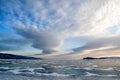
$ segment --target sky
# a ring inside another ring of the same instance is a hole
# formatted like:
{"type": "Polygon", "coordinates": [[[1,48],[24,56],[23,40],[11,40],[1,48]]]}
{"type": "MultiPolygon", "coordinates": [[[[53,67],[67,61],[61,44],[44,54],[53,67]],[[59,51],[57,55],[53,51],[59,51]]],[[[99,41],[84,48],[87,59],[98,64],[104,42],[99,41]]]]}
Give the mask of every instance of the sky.
{"type": "Polygon", "coordinates": [[[27,55],[31,56],[49,58],[62,58],[77,59],[88,56],[96,57],[107,56],[120,56],[120,0],[0,0],[0,52],[10,53],[15,54],[27,55]]]}

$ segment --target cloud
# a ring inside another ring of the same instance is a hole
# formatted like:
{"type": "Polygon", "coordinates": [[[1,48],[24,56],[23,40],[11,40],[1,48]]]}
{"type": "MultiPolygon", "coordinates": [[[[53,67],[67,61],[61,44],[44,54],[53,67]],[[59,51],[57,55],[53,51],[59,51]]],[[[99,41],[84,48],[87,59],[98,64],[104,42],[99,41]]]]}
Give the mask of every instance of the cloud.
{"type": "Polygon", "coordinates": [[[12,48],[10,47],[12,46],[8,46],[0,44],[0,51],[4,51],[13,50],[15,49],[16,50],[18,49],[12,48]]]}
{"type": "Polygon", "coordinates": [[[98,53],[99,51],[107,51],[107,50],[113,50],[113,49],[120,50],[120,44],[119,44],[119,41],[120,41],[120,36],[104,37],[103,38],[96,39],[92,41],[87,43],[87,44],[84,45],[84,46],[76,48],[72,50],[74,51],[75,53],[80,53],[81,52],[82,53],[83,51],[85,51],[85,50],[93,50],[94,51],[95,49],[98,49],[98,53]],[[99,50],[99,49],[102,49],[102,50],[99,50]],[[107,47],[108,47],[108,48],[107,47]],[[110,47],[110,48],[109,47],[110,47]],[[112,48],[111,48],[112,47],[112,48]],[[106,48],[107,48],[107,49],[106,48]]]}
{"type": "Polygon", "coordinates": [[[13,39],[7,38],[9,39],[0,39],[0,51],[5,51],[14,50],[18,50],[23,49],[28,42],[28,41],[21,39],[13,39]]]}
{"type": "Polygon", "coordinates": [[[62,41],[60,37],[61,36],[57,37],[58,35],[51,32],[40,32],[38,28],[34,29],[33,27],[32,31],[30,27],[29,29],[23,28],[24,29],[18,28],[20,29],[16,28],[15,27],[16,32],[20,35],[29,40],[32,42],[32,46],[35,48],[43,50],[43,53],[50,53],[56,51],[56,48],[60,46],[62,43],[62,41]]]}
{"type": "Polygon", "coordinates": [[[119,23],[120,19],[120,11],[119,9],[120,5],[120,1],[118,0],[69,0],[60,0],[62,1],[56,0],[48,0],[50,1],[42,0],[34,0],[36,1],[30,0],[10,0],[12,1],[5,0],[1,0],[0,3],[1,3],[0,8],[1,12],[2,12],[0,16],[4,18],[4,20],[1,20],[0,23],[4,24],[4,26],[7,26],[15,31],[17,35],[19,35],[23,37],[27,40],[32,44],[31,46],[35,48],[40,49],[45,53],[50,53],[55,52],[60,49],[58,48],[63,45],[65,40],[73,37],[88,36],[88,38],[92,36],[94,36],[98,39],[91,41],[93,39],[90,39],[86,42],[83,43],[86,44],[86,45],[77,49],[73,49],[73,50],[78,51],[80,51],[88,49],[96,48],[108,45],[113,39],[114,42],[114,39],[108,38],[104,38],[100,39],[98,38],[102,36],[111,36],[111,35],[108,30],[108,28],[113,27],[119,23]],[[112,39],[111,40],[108,44],[108,39],[112,39]],[[98,41],[95,44],[94,41],[98,41]],[[92,44],[94,46],[89,46],[92,44]]]}
{"type": "Polygon", "coordinates": [[[71,0],[65,0],[67,1],[61,0],[63,1],[55,0],[47,1],[47,2],[43,0],[35,0],[37,1],[29,0],[24,1],[22,0],[19,1],[15,0],[11,0],[11,2],[5,2],[3,1],[5,4],[4,3],[1,7],[4,6],[4,8],[2,8],[4,13],[8,12],[7,18],[10,22],[13,21],[14,21],[13,25],[17,27],[20,27],[16,25],[19,24],[19,23],[26,26],[27,27],[34,27],[34,26],[38,27],[43,31],[51,30],[57,32],[65,34],[66,34],[67,31],[68,36],[69,35],[78,33],[79,34],[87,32],[85,31],[90,31],[90,30],[95,27],[91,25],[95,17],[96,12],[100,10],[99,9],[103,6],[106,5],[104,0],[98,1],[90,0],[92,1],[86,0],[75,0],[77,1],[71,0]],[[8,4],[7,6],[5,5],[7,3],[8,4]],[[68,32],[69,32],[71,33],[68,34],[68,32]],[[14,7],[13,5],[14,3],[14,7]]]}

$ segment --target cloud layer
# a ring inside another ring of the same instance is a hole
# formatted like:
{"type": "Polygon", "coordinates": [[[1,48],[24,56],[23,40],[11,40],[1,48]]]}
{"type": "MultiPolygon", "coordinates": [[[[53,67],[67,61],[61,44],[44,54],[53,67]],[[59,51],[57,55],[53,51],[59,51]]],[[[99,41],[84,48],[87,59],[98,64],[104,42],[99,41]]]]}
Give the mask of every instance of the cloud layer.
{"type": "Polygon", "coordinates": [[[107,37],[96,39],[90,42],[89,42],[85,45],[81,47],[74,49],[73,50],[77,52],[77,51],[80,52],[86,50],[99,49],[99,48],[110,47],[112,46],[114,48],[120,48],[120,42],[119,44],[120,38],[120,36],[115,36],[113,37],[107,37]]]}
{"type": "MultiPolygon", "coordinates": [[[[15,31],[13,33],[22,37],[21,39],[25,39],[25,40],[30,42],[26,44],[30,44],[33,48],[39,49],[43,51],[42,53],[52,53],[61,50],[60,47],[61,47],[65,44],[65,40],[72,39],[77,42],[79,39],[79,47],[71,50],[73,50],[73,53],[80,53],[81,51],[99,48],[113,45],[111,46],[119,47],[115,49],[119,49],[120,45],[119,44],[119,38],[120,30],[119,26],[120,22],[120,11],[119,9],[120,5],[120,1],[118,0],[60,0],[62,1],[56,0],[48,0],[50,1],[44,0],[9,0],[11,1],[5,0],[0,0],[0,11],[2,12],[0,16],[0,24],[5,27],[7,26],[9,28],[15,31]]],[[[70,45],[73,46],[77,44],[75,44],[70,45]]],[[[4,49],[2,46],[1,50],[4,49]]],[[[0,42],[0,43],[4,43],[2,42],[0,42]]]]}

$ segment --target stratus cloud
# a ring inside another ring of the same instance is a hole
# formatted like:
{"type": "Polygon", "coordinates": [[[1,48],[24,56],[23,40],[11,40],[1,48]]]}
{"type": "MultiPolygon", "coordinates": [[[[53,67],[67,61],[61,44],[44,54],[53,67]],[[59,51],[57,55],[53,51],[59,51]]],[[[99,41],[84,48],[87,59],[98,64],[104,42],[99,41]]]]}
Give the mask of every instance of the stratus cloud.
{"type": "Polygon", "coordinates": [[[71,37],[77,37],[82,35],[86,35],[90,36],[93,35],[99,37],[98,33],[99,34],[103,36],[103,34],[108,35],[107,30],[110,27],[115,25],[119,23],[120,15],[119,9],[120,3],[120,1],[118,0],[60,0],[62,1],[56,0],[50,0],[46,2],[47,1],[41,0],[34,0],[36,1],[30,0],[11,0],[11,2],[2,1],[3,4],[0,7],[0,8],[4,13],[2,14],[7,14],[5,20],[6,18],[6,23],[4,24],[12,28],[16,31],[16,33],[31,41],[33,47],[36,48],[43,50],[43,52],[48,53],[54,52],[58,47],[62,45],[64,40],[71,37]]]}
{"type": "Polygon", "coordinates": [[[28,41],[21,39],[17,39],[10,38],[6,39],[0,39],[0,51],[5,51],[14,50],[18,50],[23,49],[26,44],[27,46],[28,41]]]}
{"type": "MultiPolygon", "coordinates": [[[[91,50],[103,48],[101,49],[104,51],[104,47],[105,49],[106,50],[108,50],[109,50],[109,49],[110,48],[107,49],[105,47],[108,47],[112,46],[112,48],[111,47],[110,50],[113,50],[111,49],[114,48],[112,49],[120,50],[120,45],[119,40],[120,42],[120,36],[115,36],[111,37],[105,37],[93,40],[94,41],[89,42],[85,45],[81,47],[74,49],[72,49],[76,52],[74,53],[79,53],[86,50],[91,50]]],[[[98,50],[98,51],[99,51],[100,50],[98,50]]]]}
{"type": "MultiPolygon", "coordinates": [[[[8,51],[12,51],[24,49],[26,46],[27,45],[29,44],[29,41],[23,38],[22,38],[19,36],[10,31],[7,30],[9,29],[2,31],[0,33],[0,52],[8,51]],[[8,32],[7,33],[7,31],[8,31],[8,32]]],[[[1,28],[2,30],[2,27],[1,28]]],[[[4,29],[4,28],[3,27],[3,29],[4,29]]]]}

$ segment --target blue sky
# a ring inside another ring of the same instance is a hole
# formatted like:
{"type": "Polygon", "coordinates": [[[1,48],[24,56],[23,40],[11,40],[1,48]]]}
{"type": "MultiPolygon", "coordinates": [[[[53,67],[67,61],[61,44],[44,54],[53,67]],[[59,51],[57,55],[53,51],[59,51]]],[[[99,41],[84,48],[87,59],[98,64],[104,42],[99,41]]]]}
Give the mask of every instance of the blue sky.
{"type": "Polygon", "coordinates": [[[102,56],[119,56],[120,54],[120,46],[119,42],[120,38],[120,2],[119,0],[60,0],[62,1],[56,0],[0,0],[0,52],[6,52],[16,54],[26,55],[37,54],[45,54],[41,57],[56,57],[60,55],[62,59],[65,55],[66,56],[74,58],[88,56],[93,56],[97,57],[102,56]]]}

